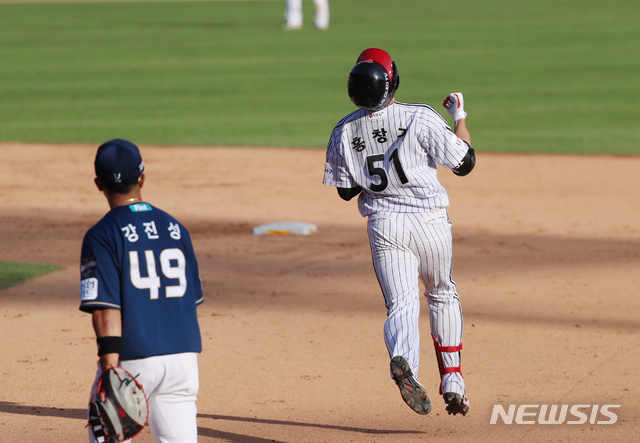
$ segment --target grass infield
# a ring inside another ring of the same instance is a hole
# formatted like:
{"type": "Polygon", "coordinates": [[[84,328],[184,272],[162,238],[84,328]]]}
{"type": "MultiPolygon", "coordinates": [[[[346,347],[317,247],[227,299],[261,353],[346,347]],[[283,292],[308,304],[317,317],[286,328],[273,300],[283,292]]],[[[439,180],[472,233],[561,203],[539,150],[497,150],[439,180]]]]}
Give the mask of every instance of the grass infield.
{"type": "Polygon", "coordinates": [[[51,264],[45,264],[17,262],[0,261],[0,290],[2,290],[24,282],[30,279],[38,277],[52,272],[64,269],[62,266],[51,264]]]}
{"type": "Polygon", "coordinates": [[[331,2],[331,28],[324,32],[312,27],[312,2],[304,1],[305,27],[298,31],[282,31],[284,1],[259,1],[70,3],[0,3],[0,141],[100,143],[114,137],[128,138],[139,144],[235,145],[324,147],[335,123],[353,108],[346,94],[346,77],[359,52],[367,47],[381,47],[389,51],[399,67],[401,82],[397,97],[400,101],[429,103],[447,116],[440,103],[449,92],[463,91],[474,148],[493,151],[622,154],[640,154],[639,110],[633,98],[640,90],[640,59],[635,55],[640,44],[640,3],[636,0],[545,0],[518,2],[503,0],[435,2],[420,0],[340,0],[331,2]]]}

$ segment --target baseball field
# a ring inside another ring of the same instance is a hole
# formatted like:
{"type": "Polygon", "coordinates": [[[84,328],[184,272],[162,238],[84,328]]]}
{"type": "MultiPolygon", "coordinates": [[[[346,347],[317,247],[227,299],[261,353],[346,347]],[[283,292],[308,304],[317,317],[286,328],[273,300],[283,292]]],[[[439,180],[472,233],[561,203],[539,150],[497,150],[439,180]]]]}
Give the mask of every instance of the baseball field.
{"type": "MultiPolygon", "coordinates": [[[[313,2],[305,0],[305,28],[291,32],[282,31],[284,0],[183,2],[0,2],[0,337],[0,442],[86,441],[85,410],[96,367],[96,343],[89,315],[78,311],[79,255],[83,234],[108,210],[108,205],[93,183],[93,159],[99,143],[118,136],[138,143],[147,168],[143,198],[178,217],[191,232],[205,288],[199,319],[203,338],[198,415],[200,441],[242,443],[476,441],[481,442],[640,441],[640,319],[640,223],[640,202],[637,197],[640,142],[636,96],[640,87],[638,57],[640,4],[627,0],[608,2],[562,0],[517,4],[503,0],[433,4],[425,1],[331,0],[331,26],[326,32],[312,28],[313,2]],[[421,417],[406,407],[390,377],[382,330],[386,312],[371,264],[365,224],[354,202],[341,202],[334,189],[322,185],[324,146],[335,123],[353,108],[346,95],[346,76],[360,50],[372,46],[386,48],[397,62],[401,79],[398,100],[429,103],[438,109],[448,92],[463,91],[478,165],[467,178],[441,170],[438,176],[450,195],[454,238],[454,271],[465,317],[462,365],[472,409],[466,417],[448,416],[438,392],[439,374],[429,335],[426,298],[423,303],[420,379],[433,397],[434,411],[421,417]],[[319,226],[313,235],[254,236],[252,227],[274,221],[304,221],[319,226]]],[[[135,442],[152,442],[147,430],[135,442]]]]}

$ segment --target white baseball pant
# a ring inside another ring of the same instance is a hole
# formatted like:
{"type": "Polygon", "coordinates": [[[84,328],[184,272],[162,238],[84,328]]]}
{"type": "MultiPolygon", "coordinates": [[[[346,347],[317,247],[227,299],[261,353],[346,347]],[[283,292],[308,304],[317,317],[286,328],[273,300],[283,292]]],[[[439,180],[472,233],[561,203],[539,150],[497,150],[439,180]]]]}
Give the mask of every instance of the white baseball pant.
{"type": "MultiPolygon", "coordinates": [[[[182,353],[150,357],[137,360],[127,360],[119,362],[119,366],[131,373],[141,384],[147,396],[149,404],[149,426],[155,442],[164,443],[197,443],[197,425],[196,421],[197,411],[196,403],[199,386],[199,379],[197,357],[197,353],[182,353]]],[[[98,368],[95,381],[93,385],[90,399],[97,390],[97,381],[102,371],[98,368]]],[[[89,428],[89,443],[97,443],[91,430],[89,428]]]]}
{"type": "MultiPolygon", "coordinates": [[[[303,22],[302,0],[287,0],[285,11],[285,19],[287,24],[291,26],[302,26],[303,22]]],[[[315,12],[315,27],[322,29],[326,29],[329,25],[329,7],[328,0],[314,0],[315,12]]]]}
{"type": "Polygon", "coordinates": [[[442,379],[441,392],[454,392],[464,395],[464,381],[459,371],[463,324],[463,319],[460,300],[452,274],[452,242],[451,225],[445,208],[428,213],[376,213],[369,217],[368,230],[374,269],[384,296],[387,309],[387,319],[384,326],[384,337],[390,357],[404,356],[416,378],[419,370],[420,342],[419,324],[420,304],[419,279],[423,282],[430,312],[430,326],[439,362],[442,379]]]}

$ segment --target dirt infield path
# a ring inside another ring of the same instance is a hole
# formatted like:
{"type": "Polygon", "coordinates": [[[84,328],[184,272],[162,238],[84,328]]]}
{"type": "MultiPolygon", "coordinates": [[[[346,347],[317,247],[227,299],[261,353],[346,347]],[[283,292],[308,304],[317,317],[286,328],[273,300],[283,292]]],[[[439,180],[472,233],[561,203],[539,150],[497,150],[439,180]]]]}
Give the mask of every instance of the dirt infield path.
{"type": "MultiPolygon", "coordinates": [[[[450,216],[454,224],[454,271],[465,313],[463,368],[473,409],[467,417],[448,416],[437,393],[438,374],[424,314],[421,379],[434,398],[434,412],[425,417],[414,414],[405,406],[388,374],[388,361],[382,335],[385,308],[371,266],[364,219],[359,216],[354,202],[341,202],[334,190],[321,184],[324,152],[315,150],[273,149],[177,148],[141,146],[147,170],[144,198],[178,217],[191,231],[204,280],[206,301],[199,311],[204,347],[200,360],[199,435],[202,442],[248,442],[579,441],[639,441],[640,296],[640,201],[637,195],[640,158],[497,155],[479,153],[476,171],[463,179],[441,170],[440,176],[451,197],[450,216]],[[584,405],[585,424],[489,424],[494,405],[584,405]],[[318,233],[308,236],[253,236],[252,226],[281,219],[317,223],[318,233]],[[614,424],[597,424],[610,419],[597,411],[591,424],[592,405],[617,405],[614,424]]],[[[95,342],[89,316],[78,311],[78,258],[83,233],[107,211],[107,204],[92,184],[93,146],[2,144],[0,150],[0,260],[50,262],[64,265],[66,269],[0,292],[0,362],[0,442],[85,441],[84,411],[95,368],[95,342]]],[[[148,431],[135,441],[151,442],[148,431]]]]}

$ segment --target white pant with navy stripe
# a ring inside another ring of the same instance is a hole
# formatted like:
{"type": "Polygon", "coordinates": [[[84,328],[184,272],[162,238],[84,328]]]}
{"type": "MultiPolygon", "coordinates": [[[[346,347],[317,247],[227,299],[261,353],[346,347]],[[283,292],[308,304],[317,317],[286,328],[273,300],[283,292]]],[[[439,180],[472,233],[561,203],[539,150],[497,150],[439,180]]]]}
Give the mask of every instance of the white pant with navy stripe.
{"type": "MultiPolygon", "coordinates": [[[[419,368],[420,346],[419,317],[420,311],[420,298],[419,279],[423,282],[429,306],[431,333],[441,346],[457,346],[462,343],[463,319],[460,301],[452,275],[452,242],[451,225],[445,208],[428,213],[379,213],[369,216],[368,231],[374,268],[383,294],[388,312],[384,328],[384,337],[390,357],[403,356],[407,361],[413,373],[417,376],[419,368]]],[[[460,352],[447,352],[442,355],[445,367],[458,367],[460,363],[460,352]]],[[[464,382],[460,376],[458,382],[463,385],[448,389],[464,394],[464,382]]]]}

